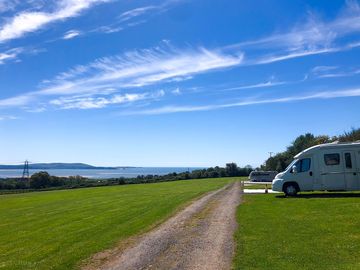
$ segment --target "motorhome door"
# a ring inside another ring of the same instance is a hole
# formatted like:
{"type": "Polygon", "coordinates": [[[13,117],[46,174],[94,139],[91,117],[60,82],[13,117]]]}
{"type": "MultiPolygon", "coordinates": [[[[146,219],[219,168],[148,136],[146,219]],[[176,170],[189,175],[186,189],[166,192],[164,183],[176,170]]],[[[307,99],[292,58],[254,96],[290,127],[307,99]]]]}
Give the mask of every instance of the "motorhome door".
{"type": "Polygon", "coordinates": [[[321,176],[324,190],[346,190],[344,171],[344,163],[341,157],[341,152],[336,151],[332,150],[324,151],[320,156],[320,164],[322,164],[321,169],[321,176]]]}
{"type": "Polygon", "coordinates": [[[357,190],[360,188],[359,177],[360,177],[358,171],[359,171],[355,153],[354,151],[344,151],[343,153],[343,157],[345,165],[345,179],[346,189],[349,190],[357,190]]]}

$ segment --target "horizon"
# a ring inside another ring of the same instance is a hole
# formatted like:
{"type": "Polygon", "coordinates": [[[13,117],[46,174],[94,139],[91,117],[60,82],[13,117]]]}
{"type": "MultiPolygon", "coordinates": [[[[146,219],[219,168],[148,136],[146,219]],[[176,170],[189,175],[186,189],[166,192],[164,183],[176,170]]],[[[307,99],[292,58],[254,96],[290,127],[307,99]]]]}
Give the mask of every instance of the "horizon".
{"type": "MultiPolygon", "coordinates": [[[[209,168],[207,167],[199,167],[181,166],[182,167],[176,166],[171,167],[169,166],[139,166],[123,165],[107,166],[90,164],[81,162],[39,162],[33,163],[35,162],[29,162],[29,166],[33,165],[44,164],[48,165],[53,164],[63,164],[65,165],[70,164],[89,165],[87,166],[100,167],[119,168],[209,168]]],[[[25,165],[23,163],[19,163],[5,164],[1,163],[0,166],[21,166],[25,165]]]]}
{"type": "Polygon", "coordinates": [[[164,167],[212,167],[234,162],[241,167],[248,165],[258,168],[273,153],[284,151],[298,135],[307,134],[336,136],[360,125],[359,113],[360,103],[360,2],[356,0],[335,0],[330,2],[294,1],[279,0],[271,3],[265,0],[253,1],[196,1],[178,0],[125,2],[117,0],[79,0],[41,1],[0,1],[0,147],[1,151],[0,164],[18,164],[27,159],[35,163],[51,163],[55,160],[65,163],[82,163],[99,166],[164,167]]]}

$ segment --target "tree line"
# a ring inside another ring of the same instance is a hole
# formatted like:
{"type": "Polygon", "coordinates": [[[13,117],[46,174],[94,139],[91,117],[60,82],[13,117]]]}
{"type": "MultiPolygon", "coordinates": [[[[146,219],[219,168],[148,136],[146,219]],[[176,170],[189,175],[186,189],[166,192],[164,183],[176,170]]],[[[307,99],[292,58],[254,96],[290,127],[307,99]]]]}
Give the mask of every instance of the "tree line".
{"type": "Polygon", "coordinates": [[[224,167],[219,167],[219,166],[203,169],[178,173],[172,173],[164,175],[140,175],[135,178],[126,178],[122,177],[118,178],[102,179],[91,179],[79,176],[61,177],[51,175],[45,171],[41,171],[34,174],[28,179],[14,178],[0,179],[0,190],[6,190],[10,191],[19,190],[41,190],[64,189],[87,187],[107,186],[112,185],[136,184],[145,183],[152,183],[169,181],[184,180],[210,178],[229,177],[244,176],[248,176],[253,169],[252,166],[238,167],[236,163],[229,163],[224,167]]]}

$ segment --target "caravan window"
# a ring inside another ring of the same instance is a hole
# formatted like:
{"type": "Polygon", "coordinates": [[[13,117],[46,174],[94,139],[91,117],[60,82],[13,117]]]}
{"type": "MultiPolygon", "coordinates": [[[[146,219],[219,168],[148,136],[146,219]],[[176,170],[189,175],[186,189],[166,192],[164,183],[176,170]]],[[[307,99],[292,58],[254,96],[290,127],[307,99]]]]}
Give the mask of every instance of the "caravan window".
{"type": "Polygon", "coordinates": [[[351,155],[350,153],[345,153],[345,160],[346,168],[350,169],[352,168],[352,164],[351,155]]]}
{"type": "Polygon", "coordinates": [[[324,159],[325,163],[327,166],[338,165],[340,164],[340,155],[337,153],[333,153],[335,154],[326,154],[324,155],[324,159]]]}

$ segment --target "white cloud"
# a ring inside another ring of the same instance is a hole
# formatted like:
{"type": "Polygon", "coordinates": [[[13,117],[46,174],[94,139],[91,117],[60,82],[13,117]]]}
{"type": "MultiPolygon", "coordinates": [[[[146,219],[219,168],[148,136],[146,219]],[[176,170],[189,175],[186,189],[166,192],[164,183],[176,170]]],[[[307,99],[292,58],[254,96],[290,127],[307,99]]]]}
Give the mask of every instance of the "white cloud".
{"type": "Polygon", "coordinates": [[[311,72],[316,74],[317,73],[325,72],[327,71],[334,70],[338,68],[338,66],[317,66],[313,68],[312,67],[311,72]]]}
{"type": "Polygon", "coordinates": [[[182,93],[180,89],[178,88],[175,89],[170,92],[175,95],[181,95],[182,93]]]}
{"type": "Polygon", "coordinates": [[[31,11],[24,11],[17,14],[0,27],[0,43],[3,42],[14,39],[19,38],[28,33],[36,31],[42,28],[51,23],[67,19],[73,17],[77,16],[84,10],[89,8],[95,4],[106,2],[110,0],[62,0],[57,2],[56,8],[53,12],[31,11]]]}
{"type": "Polygon", "coordinates": [[[10,120],[14,120],[18,119],[18,117],[10,115],[0,115],[0,121],[10,120]]]}
{"type": "Polygon", "coordinates": [[[0,0],[0,13],[6,12],[12,10],[18,5],[18,1],[14,0],[0,0]]]}
{"type": "Polygon", "coordinates": [[[135,93],[117,94],[110,97],[77,97],[61,98],[50,101],[50,104],[55,105],[63,109],[96,109],[103,108],[110,105],[132,103],[138,101],[144,100],[155,99],[159,98],[165,95],[165,92],[162,90],[154,93],[135,93]]]}
{"type": "Polygon", "coordinates": [[[343,41],[344,37],[360,33],[360,7],[358,1],[347,1],[347,4],[343,11],[333,21],[324,21],[318,18],[314,15],[310,13],[307,22],[299,24],[289,31],[281,33],[274,34],[267,37],[255,40],[241,42],[236,44],[230,45],[225,48],[229,50],[240,49],[246,52],[256,52],[259,57],[250,59],[248,65],[257,64],[267,64],[280,61],[313,55],[336,52],[353,48],[360,45],[356,42],[350,43],[344,46],[339,44],[339,41],[343,41]]]}
{"type": "Polygon", "coordinates": [[[136,88],[167,81],[176,78],[185,77],[218,69],[222,69],[238,65],[242,62],[243,57],[241,53],[233,55],[220,53],[222,52],[208,50],[204,48],[182,50],[166,47],[167,48],[159,47],[152,49],[129,52],[119,56],[109,57],[99,59],[87,65],[75,67],[67,72],[61,74],[39,92],[40,95],[55,95],[80,94],[89,93],[100,94],[105,90],[109,88],[119,89],[124,88],[136,88]]]}
{"type": "Polygon", "coordinates": [[[63,37],[63,39],[67,40],[72,39],[82,34],[81,33],[81,32],[77,30],[71,30],[67,32],[66,32],[63,37]]]}
{"type": "Polygon", "coordinates": [[[335,98],[356,97],[360,97],[360,88],[353,89],[334,91],[327,91],[297,96],[280,97],[278,98],[262,99],[254,98],[232,103],[222,104],[199,105],[179,106],[167,106],[145,110],[139,111],[128,111],[121,114],[125,115],[153,115],[174,113],[187,112],[206,111],[237,107],[256,105],[265,104],[282,103],[286,103],[300,101],[318,99],[330,99],[335,98]]]}
{"type": "Polygon", "coordinates": [[[227,88],[222,90],[223,91],[231,91],[247,89],[261,88],[272,87],[287,84],[291,82],[279,81],[277,81],[273,79],[269,79],[271,80],[264,82],[255,84],[247,85],[240,86],[227,88]]]}
{"type": "Polygon", "coordinates": [[[311,71],[313,75],[317,78],[329,78],[346,77],[355,76],[360,74],[360,69],[356,69],[352,68],[353,69],[346,68],[345,70],[341,70],[340,67],[334,66],[315,66],[311,71]]]}
{"type": "Polygon", "coordinates": [[[27,104],[31,102],[34,98],[33,94],[29,93],[31,94],[26,94],[13,97],[4,99],[0,99],[0,108],[7,107],[20,107],[27,104]]]}
{"type": "Polygon", "coordinates": [[[16,60],[19,54],[21,54],[23,52],[23,48],[14,48],[9,50],[8,50],[4,52],[0,52],[0,65],[5,63],[7,61],[12,60],[16,60]]]}
{"type": "Polygon", "coordinates": [[[143,6],[145,7],[141,7],[130,10],[122,13],[119,17],[120,21],[122,22],[127,21],[131,19],[142,15],[152,10],[160,8],[157,6],[143,6]]]}

